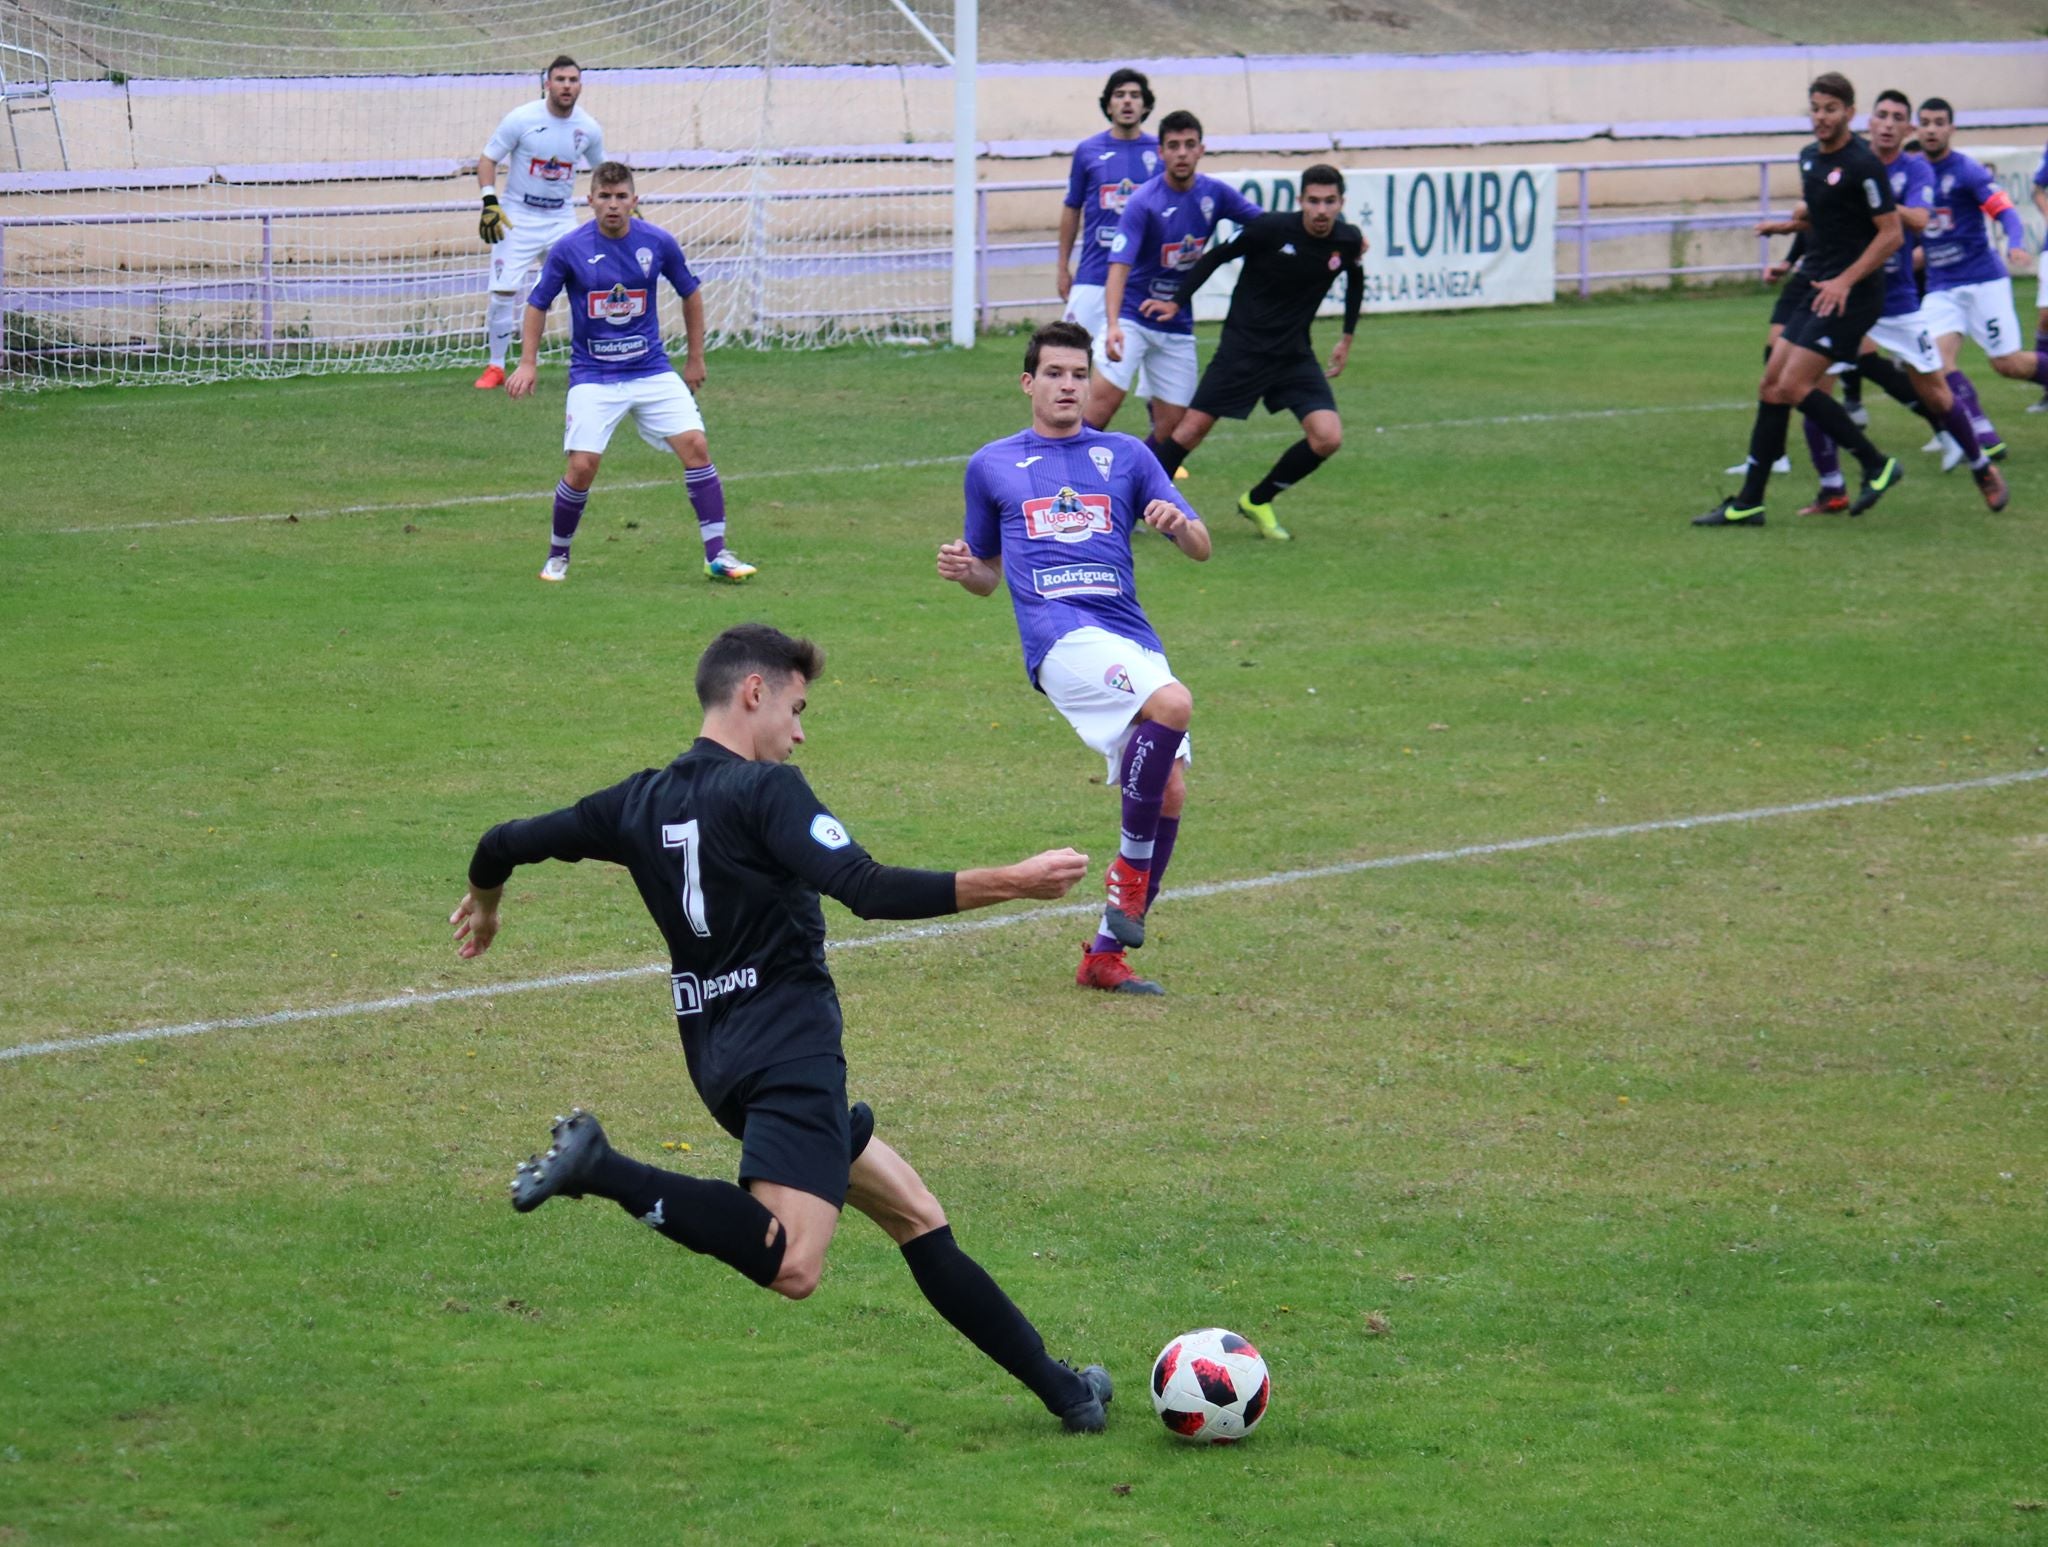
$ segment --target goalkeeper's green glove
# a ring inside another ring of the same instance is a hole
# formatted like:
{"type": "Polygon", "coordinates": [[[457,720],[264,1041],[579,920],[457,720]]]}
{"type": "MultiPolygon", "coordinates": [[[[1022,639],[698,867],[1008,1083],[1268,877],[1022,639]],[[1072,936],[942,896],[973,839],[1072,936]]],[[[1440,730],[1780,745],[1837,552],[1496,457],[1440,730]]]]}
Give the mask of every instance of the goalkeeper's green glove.
{"type": "Polygon", "coordinates": [[[513,224],[500,209],[498,198],[493,192],[485,192],[482,196],[482,208],[479,220],[479,234],[484,244],[493,245],[502,240],[513,224]]]}

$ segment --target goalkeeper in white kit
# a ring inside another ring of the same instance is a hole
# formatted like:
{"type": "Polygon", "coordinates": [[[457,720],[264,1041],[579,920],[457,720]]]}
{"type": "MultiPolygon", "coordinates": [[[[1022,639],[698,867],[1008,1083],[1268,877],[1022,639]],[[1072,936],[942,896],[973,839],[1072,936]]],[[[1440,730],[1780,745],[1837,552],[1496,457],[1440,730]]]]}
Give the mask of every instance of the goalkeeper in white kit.
{"type": "Polygon", "coordinates": [[[482,199],[478,234],[492,248],[487,321],[489,364],[473,385],[480,390],[495,390],[505,384],[507,350],[521,330],[523,292],[555,240],[577,226],[574,193],[578,162],[593,170],[604,160],[601,126],[578,106],[582,85],[580,68],[570,56],[560,55],[545,69],[541,98],[510,111],[501,122],[478,160],[478,176],[482,199]],[[506,176],[502,203],[496,186],[500,169],[506,176]]]}

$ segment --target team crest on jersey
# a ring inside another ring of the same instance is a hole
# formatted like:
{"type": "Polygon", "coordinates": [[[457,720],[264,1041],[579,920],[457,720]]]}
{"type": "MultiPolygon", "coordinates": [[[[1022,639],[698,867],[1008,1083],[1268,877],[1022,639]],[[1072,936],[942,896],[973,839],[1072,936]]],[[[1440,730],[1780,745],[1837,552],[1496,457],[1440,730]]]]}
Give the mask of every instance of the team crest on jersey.
{"type": "Polygon", "coordinates": [[[1825,180],[1829,186],[1834,186],[1840,183],[1842,173],[1841,168],[1837,167],[1830,170],[1825,180]]]}
{"type": "Polygon", "coordinates": [[[1148,176],[1153,173],[1157,165],[1158,159],[1154,151],[1148,149],[1141,153],[1142,161],[1148,176]]]}
{"type": "Polygon", "coordinates": [[[1089,456],[1100,477],[1106,481],[1110,478],[1114,460],[1114,454],[1110,447],[1097,445],[1089,448],[1089,456]]]}
{"type": "Polygon", "coordinates": [[[1111,666],[1104,676],[1105,685],[1113,690],[1134,694],[1134,686],[1126,668],[1122,664],[1111,666]]]}
{"type": "Polygon", "coordinates": [[[646,314],[648,291],[644,289],[631,289],[619,282],[608,290],[587,292],[587,316],[593,320],[599,320],[615,327],[625,327],[646,314]]]}
{"type": "Polygon", "coordinates": [[[1331,272],[1336,272],[1341,269],[1342,265],[1341,255],[1332,252],[1328,261],[1328,266],[1331,272]]]}
{"type": "Polygon", "coordinates": [[[1206,239],[1191,234],[1182,238],[1177,242],[1163,244],[1160,250],[1159,262],[1162,267],[1172,269],[1190,268],[1199,260],[1206,244],[1206,239]]]}
{"type": "Polygon", "coordinates": [[[1953,191],[1955,180],[1953,173],[1944,173],[1940,179],[1939,184],[1941,193],[1945,197],[1953,191]]]}
{"type": "Polygon", "coordinates": [[[1198,201],[1205,221],[1213,222],[1215,215],[1215,202],[1213,198],[1205,195],[1198,201]]]}
{"type": "Polygon", "coordinates": [[[1022,510],[1027,537],[1038,540],[1048,539],[1064,543],[1081,543],[1091,536],[1113,531],[1112,502],[1107,494],[1079,494],[1069,486],[1063,486],[1056,495],[1023,501],[1022,510]]]}
{"type": "Polygon", "coordinates": [[[651,275],[654,258],[653,251],[649,248],[643,247],[636,250],[635,257],[642,269],[644,276],[651,275]]]}

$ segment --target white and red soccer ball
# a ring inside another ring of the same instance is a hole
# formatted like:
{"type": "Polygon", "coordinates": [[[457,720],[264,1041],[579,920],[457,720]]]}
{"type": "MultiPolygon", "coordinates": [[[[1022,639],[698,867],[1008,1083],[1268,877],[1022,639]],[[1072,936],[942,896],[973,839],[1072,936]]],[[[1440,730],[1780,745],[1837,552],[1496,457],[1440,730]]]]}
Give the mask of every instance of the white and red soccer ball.
{"type": "Polygon", "coordinates": [[[1270,1376],[1263,1358],[1248,1340],[1226,1329],[1212,1328],[1188,1332],[1169,1341],[1154,1363],[1151,1381],[1153,1404],[1166,1428],[1178,1438],[1191,1443],[1232,1443],[1248,1435],[1265,1415],[1270,1399],[1270,1376]]]}

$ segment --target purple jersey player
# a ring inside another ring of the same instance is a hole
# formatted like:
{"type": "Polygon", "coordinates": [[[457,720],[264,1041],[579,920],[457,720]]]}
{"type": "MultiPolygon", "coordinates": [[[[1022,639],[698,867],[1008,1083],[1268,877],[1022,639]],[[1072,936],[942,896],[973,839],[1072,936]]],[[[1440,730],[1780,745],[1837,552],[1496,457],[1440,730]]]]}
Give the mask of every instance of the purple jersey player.
{"type": "Polygon", "coordinates": [[[1140,129],[1156,102],[1146,75],[1127,66],[1110,74],[1099,104],[1111,127],[1082,141],[1074,151],[1060,223],[1056,277],[1059,294],[1066,303],[1065,320],[1077,322],[1099,336],[1106,322],[1103,290],[1109,258],[1109,249],[1130,194],[1159,172],[1158,140],[1140,129]],[[1069,268],[1077,237],[1081,246],[1078,269],[1069,268]]]}
{"type": "Polygon", "coordinates": [[[1928,291],[1924,308],[1945,362],[1952,370],[1965,332],[1983,349],[2000,375],[2048,386],[2048,350],[2023,349],[2009,274],[2027,265],[2024,229],[2015,205],[1984,166],[1951,147],[1955,116],[1949,101],[1928,97],[1919,109],[1919,135],[1936,180],[1936,204],[1925,234],[1928,291]],[[1994,252],[1987,236],[1987,220],[1999,221],[2005,252],[1994,252]]]}
{"type": "Polygon", "coordinates": [[[1107,427],[1142,368],[1149,386],[1155,444],[1170,435],[1193,398],[1198,379],[1192,317],[1175,314],[1180,280],[1200,259],[1222,218],[1246,225],[1264,211],[1226,182],[1197,173],[1203,151],[1202,126],[1191,112],[1169,113],[1160,123],[1161,175],[1138,189],[1128,200],[1109,250],[1105,289],[1106,324],[1095,344],[1095,376],[1088,401],[1087,422],[1097,429],[1107,427]]]}
{"type": "Polygon", "coordinates": [[[1021,386],[1031,400],[1031,428],[981,448],[967,466],[963,537],[938,549],[937,574],[981,597],[1008,583],[1029,678],[1090,746],[1102,753],[1122,795],[1122,841],[1107,878],[1108,900],[1096,937],[1084,947],[1077,983],[1106,991],[1159,995],[1163,989],[1131,971],[1124,950],[1144,942],[1144,920],[1171,857],[1184,801],[1192,697],[1175,676],[1137,597],[1131,539],[1140,524],[1153,528],[1198,562],[1211,554],[1210,534],[1141,441],[1088,427],[1081,415],[1090,377],[1089,336],[1079,325],[1064,321],[1038,328],[1027,345],[1021,386]]]}
{"type": "MultiPolygon", "coordinates": [[[[2039,289],[2037,300],[2037,320],[2034,344],[2037,353],[2048,353],[2048,265],[2037,258],[2039,289]]],[[[2044,148],[2042,160],[2033,177],[2031,191],[2033,202],[2044,218],[2048,222],[2048,148],[2044,148]]],[[[2027,408],[2030,413],[2048,412],[2048,389],[2044,389],[2043,396],[2027,408]]],[[[2044,238],[2043,256],[2048,256],[2048,238],[2044,238]]]]}
{"type": "MultiPolygon", "coordinates": [[[[1929,421],[1939,433],[1945,471],[1965,459],[1988,506],[1994,511],[2005,509],[2009,491],[1979,440],[1964,393],[1967,381],[1958,389],[1948,380],[1914,278],[1913,253],[1932,217],[1935,200],[1935,176],[1925,159],[1902,148],[1912,128],[1911,103],[1904,93],[1890,88],[1876,98],[1867,125],[1870,146],[1884,169],[1900,216],[1904,244],[1885,261],[1883,310],[1865,334],[1858,362],[1864,376],[1929,421]]],[[[1803,421],[1810,454],[1820,478],[1820,492],[1801,515],[1842,513],[1851,505],[1833,439],[1809,417],[1803,421]]]]}
{"type": "Polygon", "coordinates": [[[564,446],[568,467],[554,494],[551,550],[539,578],[554,582],[566,581],[572,540],[612,432],[628,414],[650,447],[673,450],[686,467],[686,489],[696,514],[705,553],[704,572],[712,580],[740,584],[757,571],[725,546],[726,517],[723,491],[693,394],[705,381],[703,306],[698,283],[673,235],[634,216],[637,200],[632,171],[620,162],[604,162],[593,174],[590,197],[597,217],[555,242],[527,302],[521,360],[506,389],[514,400],[531,395],[536,388],[538,352],[548,310],[564,289],[569,293],[572,346],[564,446]],[[665,277],[683,302],[688,354],[680,376],[669,362],[660,331],[657,281],[665,277]]]}

